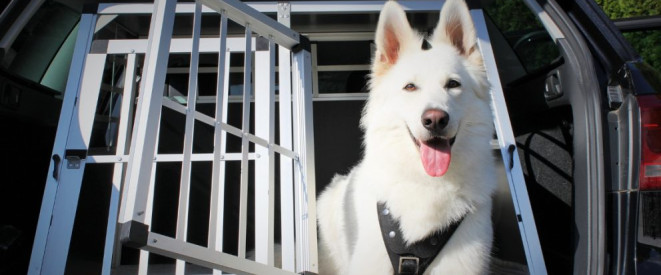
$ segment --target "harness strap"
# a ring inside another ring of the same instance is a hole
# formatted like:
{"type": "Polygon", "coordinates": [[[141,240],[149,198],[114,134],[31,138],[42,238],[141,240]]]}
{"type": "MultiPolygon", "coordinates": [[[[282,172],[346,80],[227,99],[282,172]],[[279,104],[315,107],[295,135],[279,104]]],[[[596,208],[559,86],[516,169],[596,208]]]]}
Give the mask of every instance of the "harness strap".
{"type": "Polygon", "coordinates": [[[389,209],[385,205],[385,203],[379,202],[377,205],[378,217],[382,235],[395,275],[419,275],[423,274],[454,233],[464,218],[450,224],[447,228],[434,232],[424,239],[412,244],[407,245],[403,239],[399,224],[399,221],[395,220],[390,213],[389,209]]]}

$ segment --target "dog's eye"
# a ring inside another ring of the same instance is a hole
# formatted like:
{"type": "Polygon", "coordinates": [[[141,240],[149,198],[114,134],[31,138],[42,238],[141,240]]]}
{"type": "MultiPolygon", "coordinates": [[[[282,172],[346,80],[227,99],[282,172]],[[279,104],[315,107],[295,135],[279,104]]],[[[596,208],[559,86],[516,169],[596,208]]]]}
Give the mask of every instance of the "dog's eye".
{"type": "Polygon", "coordinates": [[[417,90],[417,86],[415,84],[409,83],[404,87],[404,90],[411,92],[415,91],[417,90]]]}
{"type": "Polygon", "coordinates": [[[456,88],[461,86],[461,83],[455,80],[452,79],[448,81],[446,85],[446,89],[456,88]]]}

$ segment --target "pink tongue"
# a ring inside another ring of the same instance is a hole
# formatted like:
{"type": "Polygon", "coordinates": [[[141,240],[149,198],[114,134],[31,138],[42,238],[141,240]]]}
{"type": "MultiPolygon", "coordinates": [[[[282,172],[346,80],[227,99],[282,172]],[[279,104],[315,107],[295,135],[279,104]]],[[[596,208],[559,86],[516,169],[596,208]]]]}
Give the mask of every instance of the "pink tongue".
{"type": "Polygon", "coordinates": [[[435,140],[430,144],[423,142],[420,143],[420,150],[422,163],[427,174],[434,177],[438,177],[442,176],[446,173],[450,163],[451,157],[451,148],[448,140],[444,139],[440,140],[435,140]]]}

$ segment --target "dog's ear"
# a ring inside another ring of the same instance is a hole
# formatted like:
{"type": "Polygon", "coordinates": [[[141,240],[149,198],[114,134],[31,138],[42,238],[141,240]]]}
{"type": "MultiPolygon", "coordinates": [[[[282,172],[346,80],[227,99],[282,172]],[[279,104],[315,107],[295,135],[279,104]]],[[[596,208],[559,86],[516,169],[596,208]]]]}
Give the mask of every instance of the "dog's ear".
{"type": "Polygon", "coordinates": [[[440,19],[438,24],[434,31],[432,39],[433,43],[448,43],[452,45],[458,50],[460,54],[466,57],[471,61],[475,63],[482,63],[481,56],[477,49],[476,40],[476,31],[466,3],[462,0],[447,0],[444,4],[440,14],[440,19]]]}
{"type": "Polygon", "coordinates": [[[402,51],[413,41],[417,41],[416,36],[409,24],[404,11],[395,1],[387,1],[380,14],[375,37],[376,50],[374,58],[374,64],[373,71],[376,75],[380,75],[389,69],[392,65],[396,63],[402,51]]]}

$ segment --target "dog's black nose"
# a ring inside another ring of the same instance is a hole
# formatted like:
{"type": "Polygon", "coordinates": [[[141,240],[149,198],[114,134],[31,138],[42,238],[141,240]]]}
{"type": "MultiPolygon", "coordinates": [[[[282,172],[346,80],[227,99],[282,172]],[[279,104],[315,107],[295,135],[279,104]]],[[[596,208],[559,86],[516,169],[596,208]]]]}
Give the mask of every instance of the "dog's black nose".
{"type": "Polygon", "coordinates": [[[443,110],[437,109],[427,109],[422,115],[421,120],[422,124],[425,128],[431,132],[436,135],[441,135],[442,130],[448,125],[449,119],[449,114],[443,110]]]}

